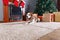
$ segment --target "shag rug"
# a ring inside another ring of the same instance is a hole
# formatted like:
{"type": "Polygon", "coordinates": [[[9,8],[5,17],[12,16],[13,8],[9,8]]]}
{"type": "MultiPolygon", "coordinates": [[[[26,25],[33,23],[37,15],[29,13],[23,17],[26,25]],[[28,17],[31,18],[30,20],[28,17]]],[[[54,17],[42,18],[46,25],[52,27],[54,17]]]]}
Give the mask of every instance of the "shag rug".
{"type": "MultiPolygon", "coordinates": [[[[48,22],[44,23],[46,22],[41,22],[32,24],[28,24],[17,22],[12,22],[10,23],[0,23],[0,40],[40,40],[40,38],[48,34],[49,34],[57,29],[59,29],[60,27],[60,23],[52,22],[48,22]]],[[[42,39],[41,38],[41,40],[42,40],[42,39]]]]}

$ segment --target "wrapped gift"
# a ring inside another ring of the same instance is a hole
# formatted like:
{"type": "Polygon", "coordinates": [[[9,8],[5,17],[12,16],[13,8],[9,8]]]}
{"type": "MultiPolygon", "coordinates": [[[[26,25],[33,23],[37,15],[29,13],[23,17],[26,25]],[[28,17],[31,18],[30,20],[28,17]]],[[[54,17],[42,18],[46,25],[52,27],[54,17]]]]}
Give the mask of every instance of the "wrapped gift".
{"type": "Polygon", "coordinates": [[[40,20],[41,22],[43,17],[44,16],[38,16],[38,17],[40,20]]]}
{"type": "Polygon", "coordinates": [[[54,22],[54,18],[55,20],[54,15],[55,14],[48,13],[47,14],[43,14],[43,19],[42,17],[43,22],[54,22]]]}
{"type": "Polygon", "coordinates": [[[60,22],[60,12],[54,12],[55,16],[55,22],[60,22]]]}

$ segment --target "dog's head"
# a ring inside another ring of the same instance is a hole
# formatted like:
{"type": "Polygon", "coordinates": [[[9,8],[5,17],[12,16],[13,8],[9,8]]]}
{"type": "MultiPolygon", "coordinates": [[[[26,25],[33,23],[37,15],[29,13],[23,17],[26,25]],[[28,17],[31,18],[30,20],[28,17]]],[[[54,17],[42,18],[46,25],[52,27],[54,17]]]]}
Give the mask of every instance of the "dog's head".
{"type": "Polygon", "coordinates": [[[31,13],[27,13],[27,18],[31,18],[32,16],[32,14],[31,13]]]}

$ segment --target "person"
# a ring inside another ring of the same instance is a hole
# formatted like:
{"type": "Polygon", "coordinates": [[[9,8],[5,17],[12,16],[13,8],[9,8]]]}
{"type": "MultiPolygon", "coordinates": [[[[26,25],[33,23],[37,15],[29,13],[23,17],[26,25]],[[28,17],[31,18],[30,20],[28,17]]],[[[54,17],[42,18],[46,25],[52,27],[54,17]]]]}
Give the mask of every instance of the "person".
{"type": "Polygon", "coordinates": [[[20,5],[21,9],[23,16],[22,14],[23,18],[23,21],[26,21],[25,9],[25,1],[21,0],[20,5]]]}
{"type": "Polygon", "coordinates": [[[8,4],[9,2],[9,0],[3,0],[3,4],[6,6],[10,5],[8,4]]]}
{"type": "Polygon", "coordinates": [[[24,6],[24,2],[21,0],[15,0],[14,3],[14,5],[12,9],[12,15],[15,15],[15,18],[13,17],[15,20],[22,20],[23,10],[24,6]]]}
{"type": "Polygon", "coordinates": [[[24,16],[25,14],[25,2],[22,0],[21,0],[20,4],[21,10],[23,14],[24,16]]]}

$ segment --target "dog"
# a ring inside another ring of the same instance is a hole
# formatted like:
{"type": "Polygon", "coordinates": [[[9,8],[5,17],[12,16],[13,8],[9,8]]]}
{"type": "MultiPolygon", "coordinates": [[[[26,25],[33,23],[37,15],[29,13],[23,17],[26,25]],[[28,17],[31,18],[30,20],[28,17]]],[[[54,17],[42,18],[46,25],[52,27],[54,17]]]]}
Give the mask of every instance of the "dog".
{"type": "Polygon", "coordinates": [[[28,17],[26,19],[28,20],[26,21],[31,20],[32,17],[32,13],[29,12],[29,14],[28,12],[26,16],[28,17]]]}
{"type": "Polygon", "coordinates": [[[40,19],[39,19],[37,14],[29,13],[27,13],[27,19],[28,23],[33,23],[40,22],[40,19]]]}

